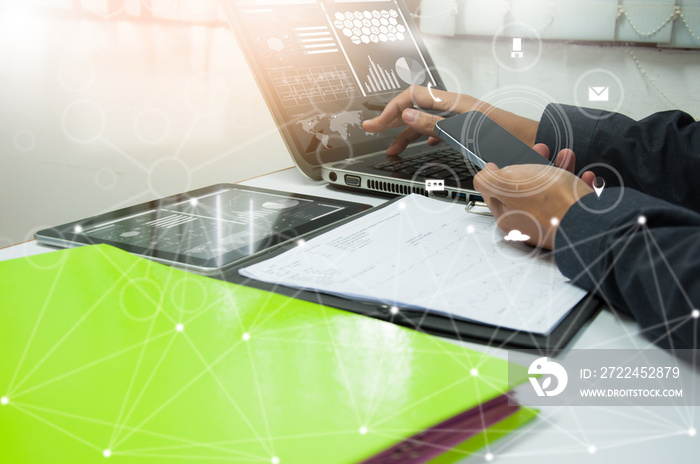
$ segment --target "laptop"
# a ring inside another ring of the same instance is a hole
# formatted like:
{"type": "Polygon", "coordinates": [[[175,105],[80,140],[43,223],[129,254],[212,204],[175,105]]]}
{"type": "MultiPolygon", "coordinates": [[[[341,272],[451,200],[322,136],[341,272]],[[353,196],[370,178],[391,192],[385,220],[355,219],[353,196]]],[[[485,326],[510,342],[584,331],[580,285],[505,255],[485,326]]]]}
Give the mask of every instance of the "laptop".
{"type": "Polygon", "coordinates": [[[413,144],[399,156],[388,157],[385,150],[402,129],[398,128],[375,134],[364,132],[361,122],[377,116],[391,99],[413,84],[444,89],[443,83],[403,1],[291,0],[223,0],[224,8],[262,93],[297,167],[308,177],[339,187],[395,195],[416,193],[454,201],[472,202],[482,199],[473,189],[473,176],[478,170],[455,150],[445,145],[429,146],[426,139],[413,144]]]}

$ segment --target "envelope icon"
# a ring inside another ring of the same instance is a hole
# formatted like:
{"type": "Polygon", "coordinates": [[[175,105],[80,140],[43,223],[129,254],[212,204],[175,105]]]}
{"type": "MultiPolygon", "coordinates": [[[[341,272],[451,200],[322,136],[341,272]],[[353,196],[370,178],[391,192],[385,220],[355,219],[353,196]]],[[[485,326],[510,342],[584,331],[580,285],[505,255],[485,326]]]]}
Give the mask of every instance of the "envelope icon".
{"type": "Polygon", "coordinates": [[[607,102],[609,99],[609,87],[602,87],[598,86],[598,87],[593,86],[589,88],[588,98],[590,102],[598,101],[607,102]]]}

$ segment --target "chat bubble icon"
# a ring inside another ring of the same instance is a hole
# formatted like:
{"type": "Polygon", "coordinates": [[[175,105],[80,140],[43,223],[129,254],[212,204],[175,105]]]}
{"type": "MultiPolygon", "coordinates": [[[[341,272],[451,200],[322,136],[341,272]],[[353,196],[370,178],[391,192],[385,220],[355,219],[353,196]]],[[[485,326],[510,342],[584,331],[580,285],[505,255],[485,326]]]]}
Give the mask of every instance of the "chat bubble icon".
{"type": "Polygon", "coordinates": [[[425,187],[426,191],[430,192],[439,191],[444,191],[445,189],[444,184],[444,180],[436,179],[427,179],[425,182],[425,187]]]}

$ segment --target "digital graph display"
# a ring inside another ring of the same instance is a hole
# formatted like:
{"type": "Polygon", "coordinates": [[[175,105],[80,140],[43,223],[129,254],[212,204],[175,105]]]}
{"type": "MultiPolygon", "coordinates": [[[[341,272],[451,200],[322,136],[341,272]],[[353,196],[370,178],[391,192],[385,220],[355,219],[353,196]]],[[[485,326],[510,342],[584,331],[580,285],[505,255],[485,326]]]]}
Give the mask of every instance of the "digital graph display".
{"type": "Polygon", "coordinates": [[[345,53],[364,96],[388,94],[394,94],[412,85],[436,84],[424,57],[419,48],[402,12],[395,3],[378,2],[329,4],[327,7],[329,19],[336,31],[339,43],[345,53]]]}
{"type": "Polygon", "coordinates": [[[437,84],[435,79],[400,7],[394,2],[337,2],[329,0],[315,3],[254,1],[244,3],[248,6],[241,9],[241,25],[246,29],[244,37],[248,42],[254,58],[266,74],[258,79],[275,102],[276,109],[300,153],[318,156],[320,152],[348,149],[364,142],[379,142],[385,139],[393,139],[397,131],[375,134],[362,130],[362,121],[375,117],[389,100],[411,85],[437,84]]]}
{"type": "Polygon", "coordinates": [[[345,65],[326,66],[276,71],[270,72],[270,77],[284,107],[293,107],[306,104],[313,104],[353,98],[361,94],[358,90],[349,68],[345,65]]]}

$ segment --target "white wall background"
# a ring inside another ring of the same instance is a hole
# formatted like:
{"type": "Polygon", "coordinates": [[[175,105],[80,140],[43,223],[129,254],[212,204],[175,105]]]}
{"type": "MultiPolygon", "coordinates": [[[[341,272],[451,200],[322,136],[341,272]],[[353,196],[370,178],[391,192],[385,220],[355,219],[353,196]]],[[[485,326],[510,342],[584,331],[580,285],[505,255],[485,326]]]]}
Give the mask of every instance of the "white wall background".
{"type": "Polygon", "coordinates": [[[689,48],[700,48],[700,0],[421,0],[420,5],[422,27],[439,35],[466,35],[491,36],[499,32],[516,37],[540,37],[544,39],[651,43],[666,47],[689,48]]]}
{"type": "Polygon", "coordinates": [[[174,24],[154,24],[100,19],[88,20],[51,19],[23,8],[0,13],[0,247],[31,238],[34,231],[105,211],[220,182],[234,182],[293,165],[231,32],[227,27],[211,28],[174,24]]]}
{"type": "MultiPolygon", "coordinates": [[[[153,24],[101,19],[51,19],[17,8],[0,15],[0,247],[29,239],[36,230],[151,199],[220,182],[234,182],[293,165],[230,30],[178,24],[153,24]]],[[[582,100],[589,82],[578,80],[592,69],[604,69],[617,76],[625,89],[619,110],[636,118],[678,106],[700,118],[700,51],[544,42],[536,62],[513,63],[495,58],[503,44],[494,47],[490,38],[428,38],[428,45],[449,89],[474,94],[533,118],[538,118],[544,97],[570,104],[582,100]],[[643,76],[630,51],[648,75],[643,76]]]]}
{"type": "Polygon", "coordinates": [[[433,36],[428,39],[429,47],[448,89],[474,95],[534,119],[539,119],[543,98],[562,103],[594,107],[618,111],[638,119],[658,111],[681,109],[700,119],[700,50],[662,49],[646,46],[599,44],[584,44],[543,41],[540,55],[537,44],[523,41],[524,59],[510,60],[510,43],[506,40],[493,41],[489,38],[441,38],[433,36]],[[600,85],[608,86],[610,90],[610,102],[588,102],[588,87],[600,85]]]}

